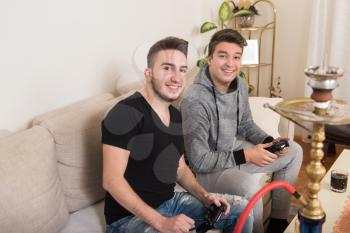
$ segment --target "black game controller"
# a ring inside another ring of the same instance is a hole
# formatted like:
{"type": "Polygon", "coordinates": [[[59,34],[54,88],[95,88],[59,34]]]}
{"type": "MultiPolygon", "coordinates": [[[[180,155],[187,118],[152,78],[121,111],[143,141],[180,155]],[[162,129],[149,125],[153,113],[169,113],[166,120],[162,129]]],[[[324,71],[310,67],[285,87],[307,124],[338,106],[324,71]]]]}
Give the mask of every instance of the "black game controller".
{"type": "Polygon", "coordinates": [[[208,226],[213,227],[214,227],[214,225],[221,217],[224,214],[225,210],[225,206],[223,205],[219,206],[219,207],[214,204],[212,204],[209,208],[208,214],[206,215],[205,220],[208,226]]]}
{"type": "Polygon", "coordinates": [[[273,141],[271,146],[264,149],[267,150],[272,153],[274,153],[283,149],[287,147],[289,147],[289,145],[288,140],[281,140],[277,141],[278,140],[274,141],[273,141]]]}
{"type": "MultiPolygon", "coordinates": [[[[197,233],[202,233],[206,232],[211,229],[214,229],[215,226],[214,226],[216,222],[220,220],[221,216],[224,214],[225,210],[225,206],[223,205],[222,205],[219,207],[214,204],[213,204],[208,208],[208,212],[205,214],[204,219],[204,223],[197,227],[196,230],[197,233]]],[[[195,229],[190,229],[193,230],[195,229]]]]}

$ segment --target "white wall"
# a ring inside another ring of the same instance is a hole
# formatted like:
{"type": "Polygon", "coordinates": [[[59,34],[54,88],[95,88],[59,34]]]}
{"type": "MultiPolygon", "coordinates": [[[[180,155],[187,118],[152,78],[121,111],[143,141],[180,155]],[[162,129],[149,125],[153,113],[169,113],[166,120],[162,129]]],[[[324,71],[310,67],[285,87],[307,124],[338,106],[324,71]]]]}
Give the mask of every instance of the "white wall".
{"type": "Polygon", "coordinates": [[[311,18],[312,0],[273,0],[277,10],[277,20],[276,43],[275,69],[274,76],[276,77],[281,76],[281,85],[283,98],[288,99],[304,96],[304,88],[305,82],[304,69],[308,66],[307,61],[309,30],[311,18]]]}
{"type": "Polygon", "coordinates": [[[152,42],[169,35],[178,36],[189,40],[192,45],[200,45],[200,37],[197,32],[197,26],[200,19],[200,0],[153,0],[147,1],[103,0],[15,0],[1,2],[0,14],[0,129],[7,129],[13,131],[26,128],[33,117],[40,114],[78,100],[107,91],[113,91],[115,79],[120,73],[133,68],[133,55],[137,47],[145,42],[152,42]]]}
{"type": "MultiPolygon", "coordinates": [[[[209,39],[212,33],[200,35],[197,30],[203,21],[217,21],[217,11],[221,1],[205,0],[152,0],[148,1],[94,0],[35,0],[29,1],[21,0],[3,1],[0,10],[0,25],[1,31],[0,44],[0,128],[13,131],[26,128],[33,117],[40,114],[75,101],[106,91],[113,91],[116,77],[127,70],[135,68],[133,58],[136,48],[145,42],[153,42],[170,34],[188,39],[193,47],[202,49],[209,39]]],[[[275,67],[275,77],[280,76],[283,98],[291,98],[304,95],[304,79],[303,70],[306,66],[306,59],[311,0],[273,0],[277,10],[277,25],[275,67]]],[[[195,74],[195,68],[190,74],[195,74]]]]}

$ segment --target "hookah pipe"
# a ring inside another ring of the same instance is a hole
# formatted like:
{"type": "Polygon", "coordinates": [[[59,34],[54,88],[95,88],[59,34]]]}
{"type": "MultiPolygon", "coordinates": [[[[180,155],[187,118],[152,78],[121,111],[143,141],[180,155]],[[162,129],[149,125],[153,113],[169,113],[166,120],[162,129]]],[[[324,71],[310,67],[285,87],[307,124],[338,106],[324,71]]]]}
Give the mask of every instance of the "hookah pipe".
{"type": "Polygon", "coordinates": [[[288,183],[283,181],[274,181],[262,187],[251,199],[240,216],[238,220],[234,230],[233,233],[241,233],[243,227],[246,220],[249,215],[250,211],[254,206],[258,200],[268,192],[274,189],[281,187],[283,188],[290,193],[298,200],[299,200],[302,205],[306,206],[307,202],[304,198],[300,193],[296,191],[295,187],[288,183]]]}
{"type": "Polygon", "coordinates": [[[325,168],[319,163],[323,156],[322,150],[324,137],[324,124],[338,122],[343,118],[339,117],[331,120],[325,117],[330,116],[334,117],[329,111],[332,99],[332,92],[338,85],[337,78],[343,77],[343,72],[342,68],[327,66],[327,55],[326,55],[321,66],[311,66],[303,71],[309,78],[308,84],[313,90],[311,97],[313,101],[313,109],[307,110],[300,109],[300,106],[306,107],[309,100],[295,104],[285,104],[285,107],[277,109],[267,104],[264,105],[295,123],[305,129],[309,130],[304,126],[295,121],[301,116],[304,116],[306,120],[314,123],[314,127],[312,132],[313,136],[311,155],[312,160],[308,166],[307,173],[311,180],[308,186],[308,202],[296,191],[294,187],[289,184],[280,181],[269,184],[260,189],[252,198],[242,213],[237,223],[233,233],[240,233],[251,209],[260,198],[267,192],[275,188],[280,187],[285,188],[288,192],[293,194],[304,206],[298,213],[298,218],[300,222],[299,229],[301,233],[322,233],[322,225],[325,221],[326,216],[322,208],[318,199],[319,185],[319,180],[325,173],[325,168]],[[285,108],[292,105],[296,108],[285,108]],[[320,117],[321,120],[316,119],[315,116],[320,117]]]}

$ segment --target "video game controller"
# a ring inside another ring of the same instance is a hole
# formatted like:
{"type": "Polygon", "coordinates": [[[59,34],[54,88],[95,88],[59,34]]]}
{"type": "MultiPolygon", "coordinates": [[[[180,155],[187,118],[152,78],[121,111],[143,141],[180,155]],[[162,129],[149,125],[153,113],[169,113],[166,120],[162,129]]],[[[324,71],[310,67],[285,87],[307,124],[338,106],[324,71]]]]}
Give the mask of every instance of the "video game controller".
{"type": "Polygon", "coordinates": [[[274,153],[283,149],[287,147],[289,147],[289,145],[288,140],[281,140],[277,141],[278,140],[274,141],[273,141],[271,146],[264,149],[267,150],[272,153],[274,153]]]}
{"type": "Polygon", "coordinates": [[[220,220],[221,216],[224,214],[225,210],[225,206],[223,205],[219,206],[219,207],[214,204],[212,204],[209,208],[209,210],[207,215],[205,219],[207,223],[210,227],[213,227],[216,222],[220,220]]]}
{"type": "Polygon", "coordinates": [[[208,208],[208,212],[204,215],[204,223],[203,223],[199,226],[196,228],[190,230],[196,230],[196,232],[206,232],[211,229],[214,229],[215,227],[215,223],[220,220],[221,216],[224,214],[225,210],[225,206],[223,205],[222,205],[219,207],[214,204],[213,204],[208,208]]]}

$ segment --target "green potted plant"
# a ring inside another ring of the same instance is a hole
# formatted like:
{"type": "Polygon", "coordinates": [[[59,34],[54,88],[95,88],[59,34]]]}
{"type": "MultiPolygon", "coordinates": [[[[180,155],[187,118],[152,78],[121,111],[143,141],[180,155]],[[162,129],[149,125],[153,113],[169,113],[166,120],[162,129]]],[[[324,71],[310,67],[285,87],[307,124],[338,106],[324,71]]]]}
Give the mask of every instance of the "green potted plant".
{"type": "MultiPolygon", "coordinates": [[[[235,1],[226,1],[222,2],[218,12],[219,20],[219,25],[220,29],[223,29],[228,27],[228,25],[233,18],[240,22],[242,18],[249,18],[250,20],[243,24],[238,24],[238,22],[236,22],[239,27],[249,27],[253,25],[254,21],[254,15],[258,15],[258,11],[255,5],[256,2],[252,3],[248,0],[242,0],[237,4],[233,2],[235,1]]],[[[215,23],[210,22],[206,22],[201,25],[200,32],[203,33],[219,28],[218,27],[215,23]]]]}
{"type": "Polygon", "coordinates": [[[254,23],[255,17],[255,15],[258,15],[258,12],[255,6],[255,2],[253,5],[249,0],[247,1],[240,1],[238,5],[236,5],[232,0],[231,2],[233,6],[233,11],[232,9],[233,15],[234,18],[235,16],[236,20],[236,25],[239,27],[243,28],[248,27],[252,27],[254,23]]]}

